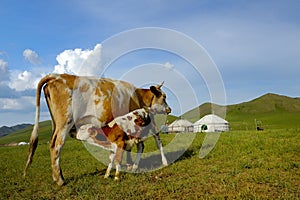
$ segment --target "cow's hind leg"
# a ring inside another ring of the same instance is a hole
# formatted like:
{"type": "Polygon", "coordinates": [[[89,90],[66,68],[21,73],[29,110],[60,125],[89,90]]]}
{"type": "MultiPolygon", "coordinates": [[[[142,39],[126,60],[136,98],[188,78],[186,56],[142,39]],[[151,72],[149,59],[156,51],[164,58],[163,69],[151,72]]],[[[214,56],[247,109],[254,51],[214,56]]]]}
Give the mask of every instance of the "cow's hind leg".
{"type": "Polygon", "coordinates": [[[64,180],[60,166],[60,154],[66,138],[67,132],[68,134],[69,129],[65,128],[61,129],[55,128],[53,131],[52,137],[50,143],[50,152],[52,168],[52,176],[54,181],[60,186],[64,184],[64,180]]]}

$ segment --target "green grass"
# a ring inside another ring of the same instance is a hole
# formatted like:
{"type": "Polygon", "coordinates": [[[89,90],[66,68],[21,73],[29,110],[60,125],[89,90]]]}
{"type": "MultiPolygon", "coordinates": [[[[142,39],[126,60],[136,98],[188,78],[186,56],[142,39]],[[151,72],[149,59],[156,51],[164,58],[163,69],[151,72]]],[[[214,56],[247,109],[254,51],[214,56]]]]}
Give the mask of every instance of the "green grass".
{"type": "MultiPolygon", "coordinates": [[[[242,199],[300,199],[300,150],[299,146],[300,136],[300,129],[290,129],[288,130],[272,130],[259,132],[253,131],[235,131],[222,133],[213,151],[203,159],[199,159],[199,150],[204,138],[203,134],[181,135],[178,141],[184,140],[188,137],[196,136],[188,149],[178,160],[167,167],[154,171],[136,174],[122,172],[120,181],[116,182],[111,178],[107,179],[103,178],[106,166],[99,162],[88,152],[80,141],[68,139],[62,152],[61,159],[61,164],[67,185],[60,187],[52,182],[49,150],[46,138],[41,134],[44,138],[38,147],[31,167],[26,178],[21,177],[26,160],[28,146],[8,147],[0,147],[1,163],[0,167],[1,173],[0,199],[118,199],[222,199],[226,198],[231,199],[235,198],[242,199]]],[[[154,141],[151,137],[145,142],[146,152],[150,152],[156,149],[154,141]]],[[[178,142],[178,148],[167,148],[167,157],[169,161],[182,147],[178,142]]],[[[174,135],[166,135],[161,135],[164,145],[174,141],[174,135]]],[[[141,164],[145,166],[148,157],[143,157],[141,164]]],[[[158,155],[149,155],[159,157],[158,155]]]]}

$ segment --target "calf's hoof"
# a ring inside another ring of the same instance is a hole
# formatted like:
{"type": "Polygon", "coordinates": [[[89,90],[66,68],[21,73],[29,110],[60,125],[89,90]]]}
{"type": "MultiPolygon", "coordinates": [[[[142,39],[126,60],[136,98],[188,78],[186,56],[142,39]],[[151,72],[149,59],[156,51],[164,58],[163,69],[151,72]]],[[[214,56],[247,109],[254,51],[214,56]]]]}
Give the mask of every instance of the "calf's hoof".
{"type": "Polygon", "coordinates": [[[109,174],[105,174],[104,177],[106,180],[109,176],[109,174]]]}
{"type": "Polygon", "coordinates": [[[129,164],[127,166],[127,171],[131,171],[133,166],[129,164]]]}

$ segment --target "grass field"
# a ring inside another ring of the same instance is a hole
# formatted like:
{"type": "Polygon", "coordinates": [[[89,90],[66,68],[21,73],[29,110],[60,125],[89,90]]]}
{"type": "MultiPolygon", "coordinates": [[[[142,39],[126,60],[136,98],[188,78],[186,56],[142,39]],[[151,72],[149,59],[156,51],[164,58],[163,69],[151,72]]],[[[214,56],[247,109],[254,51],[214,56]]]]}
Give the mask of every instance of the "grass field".
{"type": "MultiPolygon", "coordinates": [[[[108,179],[103,178],[106,167],[89,153],[81,142],[72,139],[68,139],[62,152],[61,159],[61,165],[66,181],[66,186],[59,187],[52,181],[49,150],[46,140],[42,136],[42,141],[38,147],[31,167],[26,178],[21,177],[25,163],[28,146],[8,147],[0,147],[1,163],[0,167],[1,173],[0,199],[135,199],[231,199],[235,198],[242,199],[300,199],[300,129],[291,129],[289,130],[273,130],[259,132],[253,131],[234,131],[222,133],[214,149],[203,159],[199,159],[199,151],[205,134],[198,133],[187,151],[177,160],[166,167],[155,171],[140,173],[122,173],[120,182],[115,182],[112,177],[108,179]]],[[[156,149],[154,139],[150,138],[145,144],[147,153],[156,149]]],[[[174,153],[182,151],[179,143],[177,149],[169,150],[165,153],[170,161],[174,153]]],[[[164,145],[173,140],[175,135],[161,135],[164,145]]],[[[147,166],[152,159],[144,157],[141,162],[141,166],[147,166]]],[[[195,136],[185,133],[182,138],[195,136]]],[[[151,156],[159,158],[157,154],[151,156]]],[[[30,133],[27,133],[28,139],[30,133]]]]}

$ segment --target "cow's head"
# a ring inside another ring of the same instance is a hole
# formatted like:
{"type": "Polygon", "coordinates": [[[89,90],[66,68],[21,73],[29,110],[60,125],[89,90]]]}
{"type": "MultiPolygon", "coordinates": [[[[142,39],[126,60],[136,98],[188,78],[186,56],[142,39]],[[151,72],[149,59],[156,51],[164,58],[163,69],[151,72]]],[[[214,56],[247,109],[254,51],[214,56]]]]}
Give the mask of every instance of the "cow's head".
{"type": "Polygon", "coordinates": [[[156,86],[152,86],[151,85],[150,90],[154,95],[151,102],[151,111],[155,112],[153,113],[164,114],[169,114],[171,112],[171,108],[168,105],[166,101],[166,95],[161,89],[162,86],[164,82],[162,82],[162,83],[156,86]]]}

